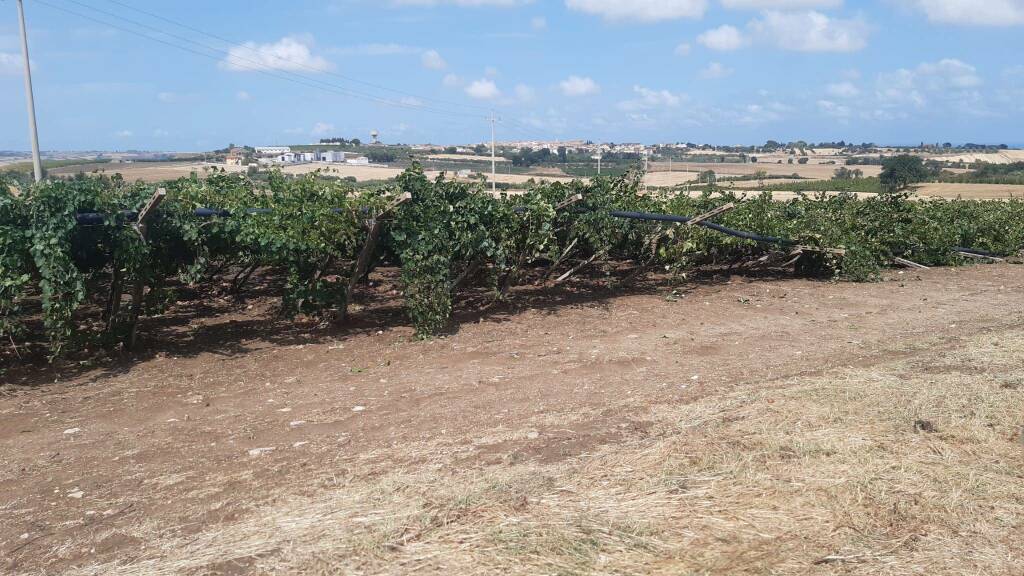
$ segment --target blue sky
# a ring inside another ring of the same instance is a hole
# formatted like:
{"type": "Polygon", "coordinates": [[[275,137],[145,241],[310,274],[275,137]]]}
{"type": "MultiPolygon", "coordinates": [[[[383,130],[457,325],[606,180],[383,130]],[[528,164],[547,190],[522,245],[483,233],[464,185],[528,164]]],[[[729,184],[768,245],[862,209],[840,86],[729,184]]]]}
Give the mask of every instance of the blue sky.
{"type": "MultiPolygon", "coordinates": [[[[606,141],[756,143],[770,139],[873,141],[881,143],[958,142],[1024,144],[1024,0],[430,0],[292,0],[287,2],[91,0],[26,0],[42,147],[46,149],[111,149],[194,150],[222,147],[230,142],[258,145],[311,142],[325,136],[366,137],[375,128],[386,142],[460,143],[489,140],[488,110],[500,115],[499,140],[581,138],[606,141]]],[[[28,148],[15,5],[4,0],[0,12],[0,150],[28,148]]]]}

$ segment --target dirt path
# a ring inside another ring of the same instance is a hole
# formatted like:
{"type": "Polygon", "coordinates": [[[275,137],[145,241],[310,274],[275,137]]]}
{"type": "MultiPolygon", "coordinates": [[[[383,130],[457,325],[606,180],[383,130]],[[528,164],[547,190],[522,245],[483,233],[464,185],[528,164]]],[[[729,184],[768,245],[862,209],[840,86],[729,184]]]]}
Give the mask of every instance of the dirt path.
{"type": "MultiPolygon", "coordinates": [[[[367,324],[346,334],[314,333],[307,337],[260,332],[263,311],[195,323],[191,335],[211,332],[226,340],[220,348],[188,349],[35,387],[5,386],[0,401],[0,553],[9,573],[132,574],[307,572],[317,569],[402,573],[421,565],[444,572],[442,556],[473,548],[471,541],[439,541],[429,550],[417,550],[415,542],[470,521],[535,537],[537,526],[514,524],[532,498],[559,493],[538,478],[587,481],[593,502],[620,502],[613,494],[602,500],[599,477],[585,474],[590,458],[648,454],[679,433],[677,409],[720,412],[748,395],[812,380],[831,383],[835,371],[907,370],[907,362],[941,362],[965,343],[1005,333],[1016,339],[1024,326],[1024,269],[1011,264],[893,275],[891,281],[867,285],[742,279],[692,286],[674,295],[653,284],[631,295],[582,299],[562,293],[522,295],[520,310],[477,318],[464,315],[458,333],[443,339],[416,343],[408,329],[367,324]],[[427,505],[413,486],[431,486],[448,495],[452,485],[495,482],[498,471],[533,480],[520,502],[515,494],[489,492],[486,519],[459,507],[427,505]],[[357,525],[359,539],[329,546],[334,529],[357,525]],[[388,520],[405,507],[416,510],[414,522],[388,520]],[[335,523],[327,518],[345,506],[339,502],[359,503],[335,523]]],[[[623,560],[641,561],[628,571],[677,573],[680,566],[709,568],[730,558],[728,547],[687,563],[622,526],[610,537],[606,522],[590,539],[608,545],[594,553],[611,558],[607,572],[623,560]]],[[[507,564],[472,561],[473,572],[556,571],[559,565],[532,562],[574,543],[545,542],[545,550],[525,549],[507,564]]],[[[1008,534],[1021,534],[1020,499],[1004,512],[1008,534]]],[[[609,471],[604,481],[615,487],[631,475],[609,471]]],[[[718,532],[693,528],[695,540],[718,532]]]]}

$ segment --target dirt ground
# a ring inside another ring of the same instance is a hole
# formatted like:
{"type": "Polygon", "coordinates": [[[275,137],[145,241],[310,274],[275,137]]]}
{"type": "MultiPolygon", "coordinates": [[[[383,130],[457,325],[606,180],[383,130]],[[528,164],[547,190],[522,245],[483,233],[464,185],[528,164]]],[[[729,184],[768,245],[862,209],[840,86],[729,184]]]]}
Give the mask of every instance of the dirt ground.
{"type": "Polygon", "coordinates": [[[415,341],[388,293],[392,277],[376,275],[347,328],[320,328],[277,320],[267,300],[183,304],[168,317],[148,320],[142,328],[145,351],[111,365],[11,372],[0,393],[0,570],[6,574],[767,574],[1019,574],[1024,561],[1024,341],[1024,266],[1004,264],[896,273],[882,283],[862,285],[779,278],[706,277],[675,284],[661,278],[615,294],[589,282],[553,289],[523,289],[510,306],[458,313],[454,333],[431,341],[415,341]]]}

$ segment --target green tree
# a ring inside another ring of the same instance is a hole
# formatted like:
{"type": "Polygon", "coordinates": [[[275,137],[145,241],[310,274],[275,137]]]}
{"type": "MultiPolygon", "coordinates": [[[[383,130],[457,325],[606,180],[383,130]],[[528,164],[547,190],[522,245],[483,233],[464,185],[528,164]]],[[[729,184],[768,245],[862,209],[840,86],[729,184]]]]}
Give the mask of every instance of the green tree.
{"type": "Polygon", "coordinates": [[[929,171],[921,157],[910,155],[898,155],[883,161],[883,168],[880,178],[883,189],[890,191],[897,191],[906,189],[912,184],[926,180],[930,175],[929,171]]]}

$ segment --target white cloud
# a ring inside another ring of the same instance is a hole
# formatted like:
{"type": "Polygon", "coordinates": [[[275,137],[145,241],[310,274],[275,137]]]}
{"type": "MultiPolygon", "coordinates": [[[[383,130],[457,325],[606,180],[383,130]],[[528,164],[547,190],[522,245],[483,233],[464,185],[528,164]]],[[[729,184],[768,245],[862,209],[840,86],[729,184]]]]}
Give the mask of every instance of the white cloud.
{"type": "Polygon", "coordinates": [[[743,35],[735,26],[724,25],[717,28],[709,30],[701,34],[697,38],[697,42],[712,50],[723,51],[733,51],[742,48],[747,42],[743,35]]]}
{"type": "Polygon", "coordinates": [[[442,85],[449,88],[456,88],[462,86],[464,83],[463,79],[454,73],[450,73],[446,74],[442,80],[442,85]]]}
{"type": "Polygon", "coordinates": [[[490,100],[500,97],[501,93],[496,84],[492,81],[488,79],[479,79],[469,84],[465,90],[466,94],[473,98],[478,99],[490,100]]]}
{"type": "Polygon", "coordinates": [[[312,53],[310,41],[294,37],[286,37],[274,43],[264,44],[249,42],[230,48],[227,56],[221,63],[221,67],[233,71],[251,71],[272,70],[318,72],[329,70],[333,67],[327,60],[312,53]]]}
{"type": "Polygon", "coordinates": [[[424,67],[428,69],[438,70],[442,70],[447,67],[447,63],[439,53],[435,50],[426,50],[421,57],[421,62],[424,67]]]}
{"type": "Polygon", "coordinates": [[[1011,83],[1024,83],[1024,65],[1016,65],[1003,70],[1002,75],[1004,79],[1011,83]]]}
{"type": "Polygon", "coordinates": [[[1024,24],[1024,0],[904,0],[904,2],[923,12],[930,21],[947,24],[985,26],[1012,26],[1024,24]]]}
{"type": "Polygon", "coordinates": [[[866,45],[869,31],[866,23],[859,19],[837,19],[815,11],[795,12],[765,11],[761,19],[752,21],[749,26],[759,36],[785,50],[808,52],[851,52],[863,49],[866,45]]]}
{"type": "Polygon", "coordinates": [[[564,96],[575,97],[592,95],[600,92],[600,87],[594,80],[588,77],[582,77],[573,75],[559,83],[559,87],[564,96]]]}
{"type": "Polygon", "coordinates": [[[856,85],[848,81],[828,84],[825,90],[832,96],[838,98],[854,98],[860,95],[860,90],[856,85]]]}
{"type": "Polygon", "coordinates": [[[842,6],[843,0],[719,0],[722,6],[729,9],[746,10],[787,10],[820,9],[836,8],[842,6]]]}
{"type": "Polygon", "coordinates": [[[628,111],[636,111],[663,108],[670,108],[678,106],[686,96],[675,94],[667,90],[656,90],[636,85],[632,88],[637,97],[633,99],[621,102],[617,105],[621,110],[628,111]]]}
{"type": "Polygon", "coordinates": [[[531,102],[535,97],[535,90],[530,86],[523,84],[517,84],[514,89],[516,97],[520,102],[531,102]]]}
{"type": "Polygon", "coordinates": [[[982,84],[982,80],[978,75],[975,67],[956,59],[944,59],[937,62],[921,64],[913,69],[900,69],[894,72],[880,75],[878,79],[876,95],[882,104],[894,106],[909,105],[917,107],[924,107],[930,98],[945,100],[975,100],[979,97],[974,89],[982,84]]]}
{"type": "Polygon", "coordinates": [[[729,76],[735,71],[724,66],[718,62],[712,62],[700,72],[700,76],[705,79],[721,79],[729,76]]]}
{"type": "Polygon", "coordinates": [[[539,16],[532,18],[530,24],[532,29],[537,30],[543,30],[547,28],[547,22],[546,18],[539,16]]]}
{"type": "Polygon", "coordinates": [[[677,45],[674,52],[678,56],[682,56],[684,57],[690,55],[692,48],[689,43],[682,43],[677,45]]]}
{"type": "Polygon", "coordinates": [[[391,4],[397,6],[427,6],[452,5],[466,7],[483,7],[487,6],[502,7],[510,7],[522,5],[530,3],[533,0],[391,0],[391,4]]]}
{"type": "Polygon", "coordinates": [[[333,124],[321,122],[317,122],[313,127],[310,133],[314,136],[321,136],[328,135],[334,132],[335,128],[333,124]]]}
{"type": "Polygon", "coordinates": [[[115,136],[121,138],[129,138],[135,135],[134,134],[131,130],[121,130],[117,132],[116,131],[115,136]]]}
{"type": "Polygon", "coordinates": [[[708,0],[634,0],[630,1],[616,0],[566,0],[566,5],[569,9],[600,16],[609,21],[625,21],[654,22],[684,18],[695,19],[702,18],[708,7],[708,0]]]}
{"type": "Polygon", "coordinates": [[[411,96],[406,96],[399,100],[400,104],[407,106],[414,107],[420,107],[424,105],[423,101],[418,98],[411,96]]]}
{"type": "Polygon", "coordinates": [[[236,93],[236,100],[241,101],[248,101],[252,99],[251,93],[243,90],[236,93]]]}
{"type": "Polygon", "coordinates": [[[826,115],[838,118],[848,118],[851,114],[851,109],[847,106],[843,105],[827,100],[820,100],[816,102],[819,110],[826,115]]]}
{"type": "Polygon", "coordinates": [[[16,54],[12,53],[4,53],[0,52],[0,75],[11,75],[20,74],[22,71],[22,58],[16,54]]]}
{"type": "Polygon", "coordinates": [[[957,59],[944,59],[934,63],[922,63],[915,71],[916,76],[930,90],[963,89],[977,87],[983,82],[977,74],[976,68],[957,59]]]}
{"type": "Polygon", "coordinates": [[[486,66],[484,70],[486,76],[493,78],[498,76],[499,72],[497,68],[493,66],[486,66]]]}
{"type": "MultiPolygon", "coordinates": [[[[779,102],[772,102],[765,104],[751,104],[744,107],[736,114],[736,121],[740,124],[753,125],[774,122],[778,122],[784,119],[785,115],[793,110],[791,107],[779,102]]],[[[729,112],[730,115],[734,113],[729,112]]]]}

